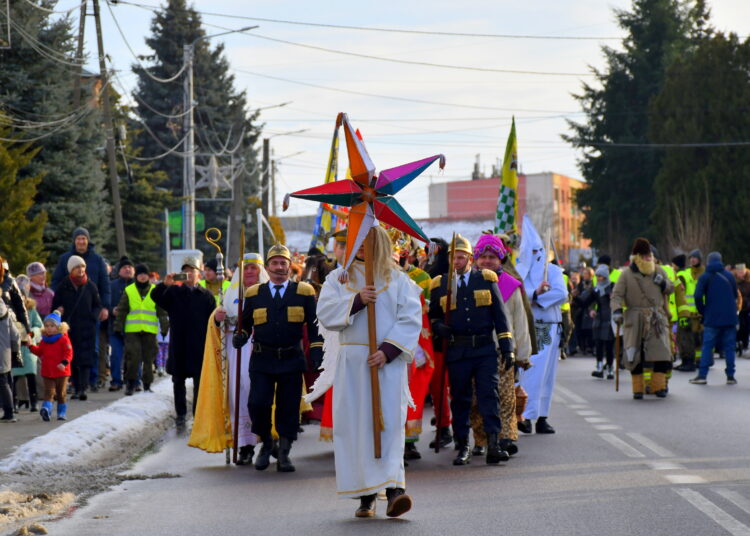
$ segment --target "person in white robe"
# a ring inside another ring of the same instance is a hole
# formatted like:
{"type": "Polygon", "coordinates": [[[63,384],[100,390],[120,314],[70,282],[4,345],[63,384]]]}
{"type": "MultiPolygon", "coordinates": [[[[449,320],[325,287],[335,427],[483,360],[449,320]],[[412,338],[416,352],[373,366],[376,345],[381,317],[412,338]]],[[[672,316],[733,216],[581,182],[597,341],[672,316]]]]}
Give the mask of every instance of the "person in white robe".
{"type": "Polygon", "coordinates": [[[391,242],[385,230],[376,225],[373,231],[376,237],[374,250],[375,286],[366,286],[362,247],[348,270],[348,278],[340,278],[345,268],[340,267],[329,274],[322,288],[317,306],[317,315],[320,325],[327,330],[339,333],[340,349],[337,356],[333,381],[333,399],[334,445],[337,492],[340,497],[360,498],[361,504],[356,517],[374,517],[376,494],[385,488],[388,501],[387,515],[393,517],[403,514],[411,508],[411,498],[405,494],[404,450],[407,407],[411,402],[408,385],[407,364],[412,361],[422,327],[421,319],[420,288],[404,273],[399,270],[391,258],[391,242]],[[374,458],[373,421],[371,399],[370,368],[377,365],[380,386],[383,429],[381,434],[382,456],[378,460],[374,458]],[[374,301],[376,314],[378,351],[370,356],[368,341],[368,324],[366,304],[374,301]]]}
{"type": "Polygon", "coordinates": [[[555,433],[554,429],[547,420],[550,410],[558,363],[559,348],[562,326],[562,314],[560,308],[567,298],[567,292],[561,268],[549,262],[547,249],[529,217],[524,215],[520,251],[517,264],[517,269],[530,300],[537,335],[538,353],[530,357],[531,367],[521,372],[520,384],[528,394],[528,400],[523,416],[523,421],[518,423],[518,429],[525,433],[532,433],[531,420],[536,419],[535,433],[555,433]]]}
{"type": "MultiPolygon", "coordinates": [[[[233,429],[238,426],[238,442],[239,449],[237,465],[250,465],[254,452],[254,448],[258,441],[257,436],[251,432],[251,421],[249,416],[247,403],[250,389],[249,364],[252,353],[252,339],[241,349],[240,376],[240,396],[238,425],[235,422],[235,394],[237,363],[237,350],[232,347],[232,336],[236,328],[240,290],[240,277],[243,277],[242,289],[246,289],[255,284],[269,282],[269,277],[264,267],[263,257],[256,253],[246,253],[242,261],[242,267],[235,270],[229,287],[223,301],[226,321],[224,335],[228,355],[229,383],[228,393],[231,419],[233,429]]],[[[221,315],[217,312],[217,320],[221,321],[221,315]]]]}

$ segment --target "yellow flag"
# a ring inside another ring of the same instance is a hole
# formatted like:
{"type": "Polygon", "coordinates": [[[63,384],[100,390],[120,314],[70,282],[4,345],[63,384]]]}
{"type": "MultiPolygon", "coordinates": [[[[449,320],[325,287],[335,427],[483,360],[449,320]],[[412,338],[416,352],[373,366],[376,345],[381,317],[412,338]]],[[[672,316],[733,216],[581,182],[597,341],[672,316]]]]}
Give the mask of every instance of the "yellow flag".
{"type": "Polygon", "coordinates": [[[499,192],[494,233],[506,233],[517,228],[516,222],[518,211],[518,176],[517,172],[518,164],[518,156],[515,120],[513,117],[510,133],[507,142],[502,168],[502,177],[499,192]]]}

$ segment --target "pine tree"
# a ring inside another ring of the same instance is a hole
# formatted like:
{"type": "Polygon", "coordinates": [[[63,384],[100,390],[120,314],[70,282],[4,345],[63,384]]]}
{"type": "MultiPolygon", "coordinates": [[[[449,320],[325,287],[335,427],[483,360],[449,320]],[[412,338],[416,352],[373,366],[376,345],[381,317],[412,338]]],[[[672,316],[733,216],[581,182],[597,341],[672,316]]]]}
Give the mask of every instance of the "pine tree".
{"type": "MultiPolygon", "coordinates": [[[[697,247],[705,251],[717,248],[728,262],[744,262],[750,258],[750,228],[742,222],[742,217],[750,213],[750,195],[746,192],[750,180],[750,152],[746,146],[718,146],[666,148],[662,166],[655,180],[657,224],[666,231],[669,245],[685,252],[697,247]]],[[[741,44],[736,35],[712,34],[712,30],[703,28],[696,46],[676,59],[668,71],[664,86],[652,104],[652,137],[655,142],[668,144],[727,143],[750,140],[750,85],[747,80],[750,69],[750,39],[741,44]]]]}
{"type": "Polygon", "coordinates": [[[20,173],[21,178],[42,176],[31,215],[46,213],[48,218],[44,231],[44,243],[51,253],[53,263],[58,255],[71,247],[71,233],[75,227],[84,226],[91,232],[92,242],[105,246],[112,234],[111,210],[107,197],[101,155],[104,139],[98,106],[90,91],[98,89],[96,80],[86,88],[81,109],[73,110],[72,101],[73,82],[79,68],[69,64],[75,63],[75,35],[70,17],[51,19],[47,13],[32,8],[22,0],[11,0],[12,46],[9,50],[0,50],[0,107],[7,113],[14,126],[27,119],[42,122],[59,121],[45,128],[23,131],[22,137],[26,139],[47,134],[35,144],[41,151],[20,173]]]}
{"type": "Polygon", "coordinates": [[[562,137],[584,152],[578,164],[589,187],[578,193],[577,202],[585,216],[583,231],[600,250],[605,250],[615,258],[624,259],[635,236],[646,236],[653,239],[661,235],[651,220],[654,209],[653,183],[661,165],[662,151],[650,149],[637,149],[609,144],[648,144],[650,123],[649,105],[663,85],[667,67],[689,46],[691,33],[697,24],[698,12],[687,9],[679,0],[634,0],[632,11],[616,11],[618,23],[627,32],[622,51],[603,46],[607,66],[604,71],[594,70],[599,86],[584,84],[582,93],[576,96],[587,116],[586,123],[568,122],[574,134],[562,137]]]}
{"type": "MultiPolygon", "coordinates": [[[[207,165],[210,154],[220,154],[222,150],[238,147],[234,160],[243,162],[245,169],[252,170],[256,164],[256,153],[253,147],[259,134],[253,122],[258,116],[248,112],[246,93],[235,91],[234,82],[221,43],[212,49],[209,41],[196,39],[205,36],[199,15],[182,0],[169,0],[166,6],[155,15],[151,28],[152,35],[145,41],[154,52],[149,72],[160,78],[170,78],[183,67],[183,45],[195,42],[194,51],[194,94],[197,105],[194,111],[195,127],[196,165],[207,165]]],[[[170,83],[160,83],[154,80],[138,65],[132,68],[138,76],[138,85],[135,95],[138,102],[136,113],[161,143],[157,144],[144,128],[135,140],[134,146],[141,149],[144,156],[155,156],[176,145],[185,135],[182,116],[167,118],[160,114],[179,116],[184,112],[183,101],[182,76],[170,83]]],[[[181,145],[175,153],[154,162],[154,169],[164,172],[167,177],[166,186],[177,196],[182,196],[183,167],[184,163],[181,145]]],[[[226,229],[230,203],[218,201],[204,202],[197,201],[196,210],[205,213],[205,226],[226,229]]],[[[256,179],[251,173],[242,173],[239,178],[245,181],[245,192],[257,190],[256,179]]],[[[211,247],[198,235],[195,244],[209,254],[211,247]]],[[[199,190],[197,197],[208,197],[206,190],[199,190]]],[[[227,165],[230,159],[224,155],[220,164],[227,165]]]]}
{"type": "MultiPolygon", "coordinates": [[[[38,155],[40,148],[34,148],[28,143],[23,144],[0,141],[0,256],[7,260],[13,273],[24,273],[26,265],[35,261],[46,262],[47,254],[44,250],[42,236],[47,217],[43,211],[31,218],[29,214],[38,185],[42,179],[40,175],[23,179],[18,178],[19,171],[27,166],[38,155]]],[[[7,128],[0,128],[0,138],[10,138],[11,130],[7,128]]],[[[0,115],[0,123],[5,122],[6,116],[0,115]]]]}

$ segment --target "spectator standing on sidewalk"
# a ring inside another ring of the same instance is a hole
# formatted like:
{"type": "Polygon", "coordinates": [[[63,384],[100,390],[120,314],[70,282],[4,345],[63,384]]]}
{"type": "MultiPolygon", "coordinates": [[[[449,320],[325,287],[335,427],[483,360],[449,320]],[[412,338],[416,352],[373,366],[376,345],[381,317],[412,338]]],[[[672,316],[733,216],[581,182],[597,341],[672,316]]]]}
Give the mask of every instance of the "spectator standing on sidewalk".
{"type": "Polygon", "coordinates": [[[70,325],[70,337],[74,353],[74,363],[72,374],[75,393],[71,398],[85,401],[87,397],[86,391],[89,384],[90,372],[98,360],[96,345],[97,326],[103,306],[96,286],[87,276],[87,266],[83,258],[73,255],[68,258],[68,266],[69,276],[59,284],[53,302],[53,308],[61,311],[63,321],[70,325]]]}
{"type": "Polygon", "coordinates": [[[739,315],[739,330],[737,335],[743,355],[748,348],[748,339],[750,335],[750,271],[748,271],[744,263],[740,263],[735,266],[734,273],[738,288],[742,298],[742,306],[739,315]]]}
{"type": "Polygon", "coordinates": [[[143,390],[149,393],[153,378],[154,361],[158,350],[157,341],[160,325],[162,335],[167,334],[169,327],[166,312],[154,302],[151,295],[155,285],[151,284],[148,267],[144,264],[140,264],[135,268],[136,281],[126,287],[117,306],[118,313],[113,331],[121,337],[124,333],[127,389],[125,395],[132,396],[138,383],[139,373],[142,367],[143,390]]]}
{"type": "Polygon", "coordinates": [[[713,353],[715,348],[720,348],[724,352],[726,366],[725,371],[727,385],[733,385],[737,383],[734,376],[735,372],[735,353],[736,331],[738,319],[737,312],[737,301],[738,293],[737,286],[734,276],[724,268],[720,252],[712,252],[708,255],[706,270],[699,278],[696,285],[694,297],[698,312],[701,316],[704,330],[703,337],[703,345],[698,375],[689,382],[693,384],[706,384],[709,368],[713,360],[713,353]]]}
{"type": "MultiPolygon", "coordinates": [[[[20,352],[20,335],[16,326],[15,317],[13,313],[3,300],[0,299],[0,402],[2,402],[3,416],[0,420],[1,423],[12,422],[16,422],[16,418],[14,417],[13,398],[11,387],[11,380],[12,354],[20,352]]],[[[0,297],[1,299],[3,292],[0,288],[0,297]]]]}
{"type": "Polygon", "coordinates": [[[175,274],[167,274],[162,282],[155,287],[151,294],[153,301],[168,313],[170,328],[170,340],[167,371],[172,376],[176,417],[176,423],[179,427],[185,424],[187,412],[186,389],[185,382],[187,378],[193,378],[193,414],[197,402],[203,356],[209,318],[216,306],[215,300],[209,291],[198,284],[200,276],[200,261],[195,257],[186,257],[181,268],[187,279],[180,285],[175,284],[174,278],[175,274]]]}
{"type": "Polygon", "coordinates": [[[134,282],[135,269],[134,264],[128,257],[124,256],[120,260],[117,265],[118,277],[110,283],[111,298],[113,306],[112,314],[115,318],[111,324],[113,330],[110,334],[109,342],[111,347],[110,364],[111,375],[112,379],[110,384],[109,391],[113,392],[121,390],[124,384],[123,377],[124,341],[122,332],[118,333],[114,332],[114,325],[116,324],[120,314],[117,307],[122,297],[125,288],[134,282]]]}
{"type": "Polygon", "coordinates": [[[35,301],[37,311],[42,318],[46,317],[52,310],[52,304],[54,293],[51,289],[47,287],[46,277],[47,271],[44,265],[40,262],[32,262],[26,268],[26,273],[30,280],[29,291],[29,296],[35,301]]]}

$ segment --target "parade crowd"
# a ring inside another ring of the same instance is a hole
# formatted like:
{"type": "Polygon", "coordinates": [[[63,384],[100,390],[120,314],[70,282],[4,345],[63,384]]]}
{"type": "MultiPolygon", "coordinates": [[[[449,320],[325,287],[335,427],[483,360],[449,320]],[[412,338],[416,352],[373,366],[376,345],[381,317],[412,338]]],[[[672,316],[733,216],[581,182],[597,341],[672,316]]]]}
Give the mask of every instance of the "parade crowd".
{"type": "Polygon", "coordinates": [[[215,259],[184,258],[180,273],[160,275],[124,256],[111,266],[96,251],[85,228],[74,229],[71,250],[61,256],[53,270],[33,261],[22,275],[11,275],[6,258],[0,264],[0,397],[4,423],[15,423],[19,412],[37,412],[44,421],[77,415],[77,406],[101,390],[147,397],[156,376],[172,376],[176,426],[185,426],[193,415],[189,445],[215,453],[236,446],[238,464],[266,470],[274,458],[278,472],[296,471],[290,453],[303,424],[320,422],[320,439],[333,442],[338,496],[360,499],[356,517],[374,517],[377,493],[386,493],[388,517],[400,516],[413,506],[406,492],[405,466],[423,457],[417,443],[428,433],[422,422],[425,405],[432,405],[434,430],[427,439],[431,449],[455,447],[454,465],[507,462],[518,450],[518,433],[553,434],[550,412],[557,368],[567,356],[593,356],[595,381],[614,380],[619,368],[630,372],[633,398],[667,397],[674,371],[693,373],[690,384],[705,384],[716,359],[723,358],[727,385],[735,385],[735,357],[746,355],[750,325],[750,275],[744,263],[726,267],[719,252],[692,251],[666,260],[645,238],[636,238],[629,258],[618,264],[602,253],[592,263],[563,267],[527,217],[519,235],[483,233],[474,245],[462,236],[434,238],[425,246],[393,229],[372,228],[372,282],[368,282],[362,247],[347,260],[347,230],[331,234],[332,258],[316,248],[298,256],[280,243],[263,252],[245,254],[237,264],[225,268],[215,259]],[[378,371],[379,410],[373,411],[371,368],[378,371]],[[188,412],[187,379],[192,379],[192,408],[188,412]]]}

